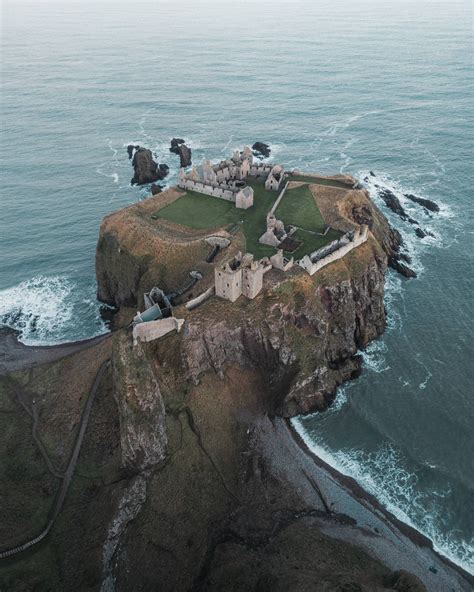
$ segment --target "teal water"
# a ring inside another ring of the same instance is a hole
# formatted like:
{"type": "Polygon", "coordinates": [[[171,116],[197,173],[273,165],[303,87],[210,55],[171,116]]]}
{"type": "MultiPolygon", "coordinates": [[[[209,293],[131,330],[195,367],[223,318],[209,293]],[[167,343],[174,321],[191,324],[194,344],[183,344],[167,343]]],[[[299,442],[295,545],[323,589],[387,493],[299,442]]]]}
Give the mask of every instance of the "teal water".
{"type": "Polygon", "coordinates": [[[188,139],[196,161],[223,157],[236,147],[262,140],[271,144],[273,161],[319,173],[349,172],[363,179],[369,170],[376,171],[378,182],[436,200],[443,209],[432,217],[410,202],[403,204],[436,238],[418,240],[410,226],[388,214],[404,236],[420,277],[408,282],[389,272],[387,295],[389,327],[385,335],[364,353],[365,371],[361,378],[342,389],[331,412],[299,419],[300,428],[318,453],[369,489],[393,512],[431,537],[437,548],[468,569],[473,569],[473,447],[474,403],[472,395],[472,215],[473,159],[471,2],[442,1],[252,2],[57,2],[3,2],[2,39],[0,298],[0,322],[18,328],[25,343],[54,343],[88,337],[106,331],[95,296],[94,255],[100,221],[106,213],[146,197],[149,190],[129,187],[132,172],[125,147],[130,141],[150,148],[171,167],[170,184],[176,179],[178,158],[168,152],[170,138],[177,135],[188,139]]]}

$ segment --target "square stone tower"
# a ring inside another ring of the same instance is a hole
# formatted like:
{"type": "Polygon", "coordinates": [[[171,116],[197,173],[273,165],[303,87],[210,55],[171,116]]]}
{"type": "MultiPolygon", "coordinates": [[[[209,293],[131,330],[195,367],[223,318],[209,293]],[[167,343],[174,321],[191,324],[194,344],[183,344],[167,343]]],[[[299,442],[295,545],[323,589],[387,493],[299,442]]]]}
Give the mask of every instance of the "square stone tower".
{"type": "Polygon", "coordinates": [[[216,295],[222,298],[235,302],[242,293],[242,273],[241,260],[238,256],[224,264],[215,268],[215,285],[216,295]]]}

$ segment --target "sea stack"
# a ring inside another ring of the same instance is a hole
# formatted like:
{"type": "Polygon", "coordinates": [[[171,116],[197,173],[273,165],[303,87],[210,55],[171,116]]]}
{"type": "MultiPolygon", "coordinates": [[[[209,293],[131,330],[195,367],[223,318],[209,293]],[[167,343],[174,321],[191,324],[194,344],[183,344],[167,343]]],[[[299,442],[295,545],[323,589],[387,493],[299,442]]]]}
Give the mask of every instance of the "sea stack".
{"type": "Polygon", "coordinates": [[[141,147],[137,147],[133,157],[132,164],[134,168],[134,176],[131,181],[132,186],[135,184],[140,185],[150,183],[163,179],[168,174],[169,168],[166,164],[159,164],[154,161],[151,150],[141,147]]]}

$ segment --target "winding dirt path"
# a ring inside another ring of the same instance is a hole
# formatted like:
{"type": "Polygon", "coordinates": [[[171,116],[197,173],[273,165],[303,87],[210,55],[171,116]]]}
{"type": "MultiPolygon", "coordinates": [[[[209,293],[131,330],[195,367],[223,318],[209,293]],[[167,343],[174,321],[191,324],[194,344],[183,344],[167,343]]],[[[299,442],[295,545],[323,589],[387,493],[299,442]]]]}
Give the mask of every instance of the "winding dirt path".
{"type": "MultiPolygon", "coordinates": [[[[51,512],[50,517],[43,531],[36,537],[27,541],[21,545],[6,550],[0,553],[0,559],[8,558],[33,546],[45,538],[48,534],[53,526],[55,521],[61,510],[71,481],[73,476],[90,416],[91,409],[97,394],[98,388],[106,370],[110,364],[110,360],[106,360],[101,366],[97,373],[81,416],[81,420],[75,443],[70,458],[54,503],[51,512]]],[[[22,406],[33,419],[33,437],[47,463],[49,470],[51,470],[50,461],[41,443],[36,436],[35,432],[36,430],[35,417],[34,413],[26,407],[17,393],[17,398],[22,406]]]]}

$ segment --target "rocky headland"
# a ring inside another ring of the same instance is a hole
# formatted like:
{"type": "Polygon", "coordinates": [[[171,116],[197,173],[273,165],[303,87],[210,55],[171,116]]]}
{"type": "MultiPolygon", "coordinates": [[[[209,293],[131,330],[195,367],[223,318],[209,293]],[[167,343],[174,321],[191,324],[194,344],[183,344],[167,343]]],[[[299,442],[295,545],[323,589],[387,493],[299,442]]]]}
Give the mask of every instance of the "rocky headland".
{"type": "MultiPolygon", "coordinates": [[[[369,240],[311,277],[297,267],[286,274],[274,268],[266,275],[264,289],[254,300],[239,299],[235,304],[215,297],[191,311],[177,301],[175,316],[186,319],[183,329],[160,340],[133,346],[128,325],[145,292],[157,284],[168,293],[179,293],[189,281],[189,270],[200,271],[199,293],[211,284],[215,264],[246,246],[243,232],[224,226],[207,231],[191,230],[155,216],[159,209],[183,196],[176,187],[106,217],[101,226],[96,263],[99,299],[119,308],[116,333],[68,351],[34,366],[26,360],[0,368],[1,436],[6,456],[2,491],[1,552],[33,537],[46,522],[70,455],[88,394],[94,384],[97,392],[74,475],[63,508],[47,537],[29,550],[1,561],[2,589],[28,590],[293,591],[376,591],[471,590],[469,576],[434,552],[429,541],[385,511],[353,481],[338,474],[311,454],[289,420],[299,414],[328,408],[339,385],[357,376],[361,369],[358,352],[385,330],[384,279],[388,265],[404,267],[400,238],[364,190],[310,186],[326,223],[344,232],[355,223],[370,226],[369,240]],[[208,235],[227,237],[231,245],[210,264],[208,235]]],[[[182,302],[197,294],[195,285],[182,295],[182,302]]]]}

